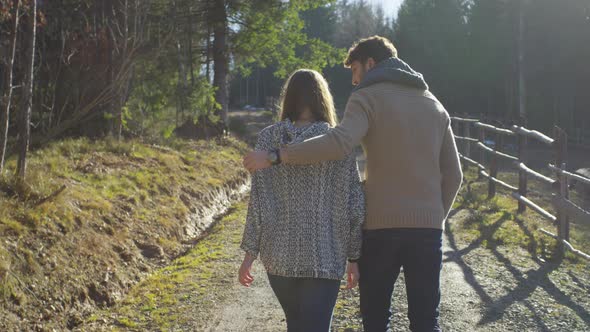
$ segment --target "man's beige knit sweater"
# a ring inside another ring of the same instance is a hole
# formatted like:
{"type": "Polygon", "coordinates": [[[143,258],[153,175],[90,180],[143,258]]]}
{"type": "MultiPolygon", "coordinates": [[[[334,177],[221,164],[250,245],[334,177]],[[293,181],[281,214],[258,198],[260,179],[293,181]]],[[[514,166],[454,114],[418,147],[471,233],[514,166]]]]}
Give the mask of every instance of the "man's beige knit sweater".
{"type": "Polygon", "coordinates": [[[351,95],[341,124],[326,134],[287,147],[284,162],[290,164],[308,164],[322,161],[343,159],[361,142],[366,156],[366,195],[367,213],[364,229],[400,228],[427,228],[442,229],[462,181],[462,174],[457,150],[448,114],[440,102],[427,90],[383,80],[357,90],[351,95]]]}

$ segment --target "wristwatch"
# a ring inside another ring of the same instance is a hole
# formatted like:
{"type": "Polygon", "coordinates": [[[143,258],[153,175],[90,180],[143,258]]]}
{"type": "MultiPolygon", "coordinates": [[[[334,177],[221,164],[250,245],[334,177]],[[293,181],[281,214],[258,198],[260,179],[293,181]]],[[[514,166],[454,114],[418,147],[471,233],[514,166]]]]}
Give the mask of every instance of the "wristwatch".
{"type": "Polygon", "coordinates": [[[350,263],[357,263],[358,262],[358,258],[356,259],[348,259],[346,260],[350,263]]]}
{"type": "Polygon", "coordinates": [[[279,149],[276,149],[269,151],[267,155],[267,159],[271,164],[272,165],[277,165],[281,164],[280,150],[279,149]]]}

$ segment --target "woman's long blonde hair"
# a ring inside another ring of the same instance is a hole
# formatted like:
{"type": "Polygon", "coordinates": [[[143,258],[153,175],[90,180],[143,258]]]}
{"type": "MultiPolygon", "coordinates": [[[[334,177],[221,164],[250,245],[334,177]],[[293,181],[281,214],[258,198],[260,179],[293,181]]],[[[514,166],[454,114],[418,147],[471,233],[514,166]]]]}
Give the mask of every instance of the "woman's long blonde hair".
{"type": "Polygon", "coordinates": [[[305,108],[309,108],[313,115],[315,121],[324,121],[328,123],[333,127],[338,123],[333,100],[328,84],[322,75],[314,70],[304,69],[300,69],[291,74],[283,88],[281,96],[281,103],[280,120],[290,119],[292,122],[297,121],[305,108]]]}

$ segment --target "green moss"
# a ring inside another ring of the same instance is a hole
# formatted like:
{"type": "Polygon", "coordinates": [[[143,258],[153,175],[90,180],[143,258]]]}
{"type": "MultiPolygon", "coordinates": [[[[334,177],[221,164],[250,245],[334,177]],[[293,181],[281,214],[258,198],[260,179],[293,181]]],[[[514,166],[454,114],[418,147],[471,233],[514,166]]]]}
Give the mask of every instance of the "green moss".
{"type": "Polygon", "coordinates": [[[125,317],[123,317],[118,319],[118,323],[125,327],[132,328],[138,327],[138,323],[131,320],[125,317]]]}
{"type": "Polygon", "coordinates": [[[84,198],[80,197],[79,206],[81,209],[86,210],[95,210],[104,212],[108,212],[112,210],[113,208],[113,204],[109,201],[99,196],[97,196],[92,199],[84,198]]]}
{"type": "Polygon", "coordinates": [[[2,218],[1,220],[0,218],[0,233],[7,234],[19,235],[23,234],[26,230],[25,226],[21,223],[13,219],[6,218],[2,218]]]}
{"type": "Polygon", "coordinates": [[[0,280],[6,281],[11,270],[11,254],[4,248],[3,244],[0,244],[0,276],[0,280]]]}
{"type": "Polygon", "coordinates": [[[148,172],[142,171],[138,171],[134,172],[131,172],[131,173],[127,175],[131,181],[132,181],[136,184],[138,188],[142,189],[146,189],[150,188],[152,177],[148,172]]]}
{"type": "Polygon", "coordinates": [[[158,244],[162,247],[165,252],[172,252],[176,250],[180,246],[177,239],[173,238],[173,239],[164,238],[160,237],[162,238],[158,238],[158,244]]]}

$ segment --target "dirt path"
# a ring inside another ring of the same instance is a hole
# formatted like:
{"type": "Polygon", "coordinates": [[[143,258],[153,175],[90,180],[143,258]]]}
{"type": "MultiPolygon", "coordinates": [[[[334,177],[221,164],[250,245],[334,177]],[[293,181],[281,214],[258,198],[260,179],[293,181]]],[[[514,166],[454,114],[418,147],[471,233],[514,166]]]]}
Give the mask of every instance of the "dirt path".
{"type": "MultiPolygon", "coordinates": [[[[465,275],[464,271],[453,259],[457,251],[449,245],[448,235],[445,235],[443,242],[443,257],[445,261],[441,275],[442,298],[441,303],[441,325],[445,331],[465,331],[488,330],[484,327],[478,327],[478,321],[482,318],[481,311],[482,304],[478,297],[476,292],[467,281],[474,276],[465,275]]],[[[335,312],[334,331],[362,331],[358,298],[358,288],[350,294],[341,294],[335,312]]],[[[403,273],[401,273],[394,290],[394,299],[392,303],[392,331],[409,331],[409,321],[407,317],[407,300],[405,292],[405,284],[403,273]]],[[[455,220],[451,219],[451,223],[455,220]]]]}
{"type": "MultiPolygon", "coordinates": [[[[235,281],[228,291],[228,302],[218,304],[217,309],[208,320],[205,331],[285,331],[284,315],[270,287],[262,266],[258,261],[255,268],[257,278],[251,288],[245,288],[235,281]]],[[[441,307],[443,324],[447,330],[458,331],[473,331],[481,317],[477,294],[465,280],[464,272],[459,265],[451,260],[444,264],[442,275],[442,286],[444,295],[441,307]]],[[[358,291],[350,292],[342,289],[339,299],[338,307],[335,312],[334,329],[338,331],[344,330],[355,331],[360,331],[360,321],[358,317],[358,291]]],[[[395,322],[394,331],[406,331],[409,324],[405,315],[407,307],[403,277],[400,277],[395,294],[395,322]]],[[[444,256],[451,259],[456,252],[448,246],[448,240],[444,239],[444,256]]],[[[236,255],[241,256],[241,252],[237,250],[236,255]]]]}
{"type": "MultiPolygon", "coordinates": [[[[229,302],[221,304],[210,319],[204,331],[280,331],[285,330],[284,315],[269,285],[268,280],[260,263],[256,261],[255,268],[257,279],[251,288],[245,288],[235,282],[228,292],[229,302]]],[[[444,295],[441,307],[441,313],[444,327],[448,330],[455,331],[473,331],[482,316],[480,312],[481,304],[474,289],[467,282],[463,271],[459,265],[452,260],[457,252],[448,245],[448,240],[445,235],[443,253],[449,261],[444,264],[442,274],[442,290],[444,295]]],[[[338,307],[335,312],[334,329],[339,331],[348,329],[354,331],[361,331],[358,307],[358,290],[352,291],[342,290],[339,299],[338,307]]],[[[396,288],[395,295],[394,331],[406,331],[409,323],[406,317],[407,305],[403,276],[401,276],[396,288]]],[[[240,256],[241,252],[237,250],[236,255],[240,256]]]]}
{"type": "MultiPolygon", "coordinates": [[[[249,289],[242,286],[236,281],[229,291],[231,300],[227,303],[221,304],[219,308],[210,318],[203,330],[207,332],[220,331],[234,332],[251,331],[269,332],[286,330],[286,326],[282,310],[271,289],[262,265],[258,261],[254,264],[254,268],[255,281],[249,289]]],[[[238,251],[236,255],[241,256],[242,253],[238,251]]]]}

